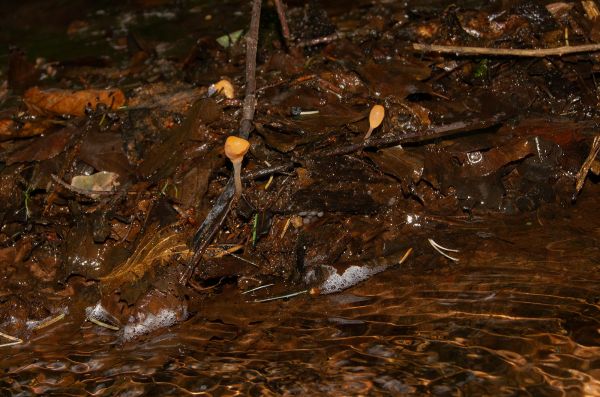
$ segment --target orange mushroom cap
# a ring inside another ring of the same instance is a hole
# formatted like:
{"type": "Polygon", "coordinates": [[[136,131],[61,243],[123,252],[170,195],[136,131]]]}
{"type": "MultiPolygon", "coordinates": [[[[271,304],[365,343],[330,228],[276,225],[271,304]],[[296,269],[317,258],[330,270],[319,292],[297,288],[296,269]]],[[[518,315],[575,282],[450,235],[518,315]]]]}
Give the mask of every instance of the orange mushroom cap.
{"type": "Polygon", "coordinates": [[[248,140],[235,136],[229,136],[225,143],[224,150],[227,157],[232,161],[237,160],[241,158],[246,154],[250,147],[250,143],[248,140]]]}
{"type": "Polygon", "coordinates": [[[383,106],[379,105],[374,105],[371,110],[370,113],[369,118],[370,128],[373,129],[377,128],[382,122],[385,115],[385,110],[383,106]]]}
{"type": "MultiPolygon", "coordinates": [[[[220,93],[226,97],[226,98],[231,99],[235,97],[235,91],[233,86],[231,82],[225,79],[223,79],[212,85],[211,87],[214,92],[220,93]]],[[[209,95],[210,93],[210,88],[209,90],[209,95]]]]}

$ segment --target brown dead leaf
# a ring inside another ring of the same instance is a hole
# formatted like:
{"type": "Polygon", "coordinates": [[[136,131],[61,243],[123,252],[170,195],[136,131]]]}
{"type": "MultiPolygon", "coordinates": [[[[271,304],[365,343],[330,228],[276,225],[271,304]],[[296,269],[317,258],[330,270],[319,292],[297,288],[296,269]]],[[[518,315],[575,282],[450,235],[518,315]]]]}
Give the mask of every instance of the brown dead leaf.
{"type": "Polygon", "coordinates": [[[40,135],[46,131],[50,127],[50,123],[46,120],[42,120],[34,122],[27,121],[20,126],[14,121],[10,119],[0,119],[0,141],[22,138],[26,138],[40,135]]]}
{"type": "Polygon", "coordinates": [[[5,161],[7,165],[22,162],[41,161],[49,159],[54,157],[62,152],[71,138],[74,131],[71,129],[64,129],[35,139],[31,142],[28,141],[12,150],[12,152],[7,154],[5,161]]]}
{"type": "Polygon", "coordinates": [[[10,138],[13,133],[13,132],[15,125],[14,121],[9,119],[3,119],[1,120],[0,121],[0,136],[4,137],[8,136],[10,138]]]}
{"type": "Polygon", "coordinates": [[[125,94],[119,89],[102,90],[100,89],[93,89],[77,91],[53,89],[45,90],[41,90],[37,87],[32,87],[25,92],[24,97],[24,101],[31,111],[37,113],[50,113],[60,115],[84,116],[85,112],[85,108],[89,103],[94,109],[99,103],[103,103],[112,109],[116,109],[124,105],[126,101],[125,94]]]}
{"type": "Polygon", "coordinates": [[[425,64],[417,61],[406,63],[396,61],[388,63],[378,64],[371,62],[360,68],[359,72],[361,76],[368,84],[373,91],[378,93],[382,96],[392,95],[400,98],[404,98],[411,94],[420,93],[429,93],[431,90],[429,86],[421,81],[430,77],[431,69],[425,64]]]}

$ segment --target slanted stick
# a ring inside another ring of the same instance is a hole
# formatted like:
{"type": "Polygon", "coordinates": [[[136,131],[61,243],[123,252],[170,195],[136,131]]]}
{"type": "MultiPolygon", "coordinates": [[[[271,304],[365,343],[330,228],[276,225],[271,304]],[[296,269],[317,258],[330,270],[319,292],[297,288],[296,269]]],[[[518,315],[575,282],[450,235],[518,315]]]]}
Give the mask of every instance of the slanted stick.
{"type": "Polygon", "coordinates": [[[246,38],[246,72],[245,76],[246,80],[245,96],[243,106],[239,136],[247,140],[253,128],[253,121],[256,104],[256,60],[258,40],[261,8],[261,0],[253,0],[250,28],[246,38]]]}
{"type": "Polygon", "coordinates": [[[281,26],[282,30],[282,34],[284,38],[286,45],[289,45],[290,37],[289,25],[288,25],[285,13],[285,9],[282,0],[274,0],[278,16],[281,26]]]}
{"type": "MultiPolygon", "coordinates": [[[[245,72],[246,80],[245,94],[240,125],[239,137],[247,140],[253,128],[253,120],[255,112],[256,102],[256,58],[258,41],[261,6],[262,0],[253,0],[252,5],[250,28],[246,38],[246,68],[245,72]]],[[[227,184],[215,204],[211,209],[201,226],[196,232],[193,241],[193,254],[187,264],[187,267],[181,276],[179,281],[181,285],[185,285],[193,273],[205,249],[212,240],[225,219],[231,207],[231,203],[234,196],[235,187],[232,176],[227,184]]]]}

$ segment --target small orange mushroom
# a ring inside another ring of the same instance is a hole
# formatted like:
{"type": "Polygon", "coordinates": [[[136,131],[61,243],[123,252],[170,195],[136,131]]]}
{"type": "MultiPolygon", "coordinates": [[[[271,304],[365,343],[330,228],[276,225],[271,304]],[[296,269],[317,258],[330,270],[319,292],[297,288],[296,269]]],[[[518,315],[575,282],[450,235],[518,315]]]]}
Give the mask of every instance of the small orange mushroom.
{"type": "Polygon", "coordinates": [[[241,173],[241,167],[244,156],[247,152],[251,144],[245,139],[234,136],[229,136],[225,143],[224,150],[226,155],[232,162],[234,169],[235,195],[238,199],[242,192],[241,173]]]}
{"type": "Polygon", "coordinates": [[[364,138],[365,141],[370,137],[374,129],[378,127],[382,122],[385,115],[385,110],[383,106],[379,105],[374,105],[370,112],[369,118],[369,122],[370,126],[364,138]]]}
{"type": "Polygon", "coordinates": [[[235,91],[233,86],[231,82],[225,79],[223,79],[213,84],[209,88],[209,95],[216,93],[220,93],[224,96],[229,99],[233,99],[235,96],[235,91]]]}

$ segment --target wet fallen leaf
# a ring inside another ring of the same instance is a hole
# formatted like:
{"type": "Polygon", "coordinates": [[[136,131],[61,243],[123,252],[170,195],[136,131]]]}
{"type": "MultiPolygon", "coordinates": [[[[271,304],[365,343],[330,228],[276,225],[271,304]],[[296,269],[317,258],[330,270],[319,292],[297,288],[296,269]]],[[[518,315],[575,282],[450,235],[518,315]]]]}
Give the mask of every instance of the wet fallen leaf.
{"type": "Polygon", "coordinates": [[[421,81],[429,77],[431,72],[429,66],[415,62],[402,64],[397,62],[386,64],[376,64],[371,62],[360,69],[360,73],[364,80],[368,83],[372,90],[382,96],[394,95],[400,98],[404,98],[410,94],[430,92],[430,88],[421,81]]]}
{"type": "Polygon", "coordinates": [[[127,256],[128,251],[121,246],[116,245],[112,242],[106,242],[102,244],[97,243],[94,239],[94,230],[97,226],[98,220],[98,216],[94,219],[88,218],[82,218],[78,219],[75,225],[66,233],[65,242],[65,248],[63,260],[59,270],[59,277],[64,280],[73,275],[80,275],[88,279],[96,279],[107,274],[119,264],[123,262],[127,256]]]}
{"type": "Polygon", "coordinates": [[[118,174],[121,178],[121,182],[124,182],[124,178],[133,173],[133,171],[123,150],[123,140],[121,134],[117,134],[108,132],[100,132],[94,131],[87,134],[81,145],[79,155],[79,159],[92,166],[97,170],[109,171],[118,174]]]}
{"type": "Polygon", "coordinates": [[[393,147],[379,150],[378,152],[368,154],[369,158],[371,158],[383,172],[394,176],[400,180],[404,180],[408,179],[414,183],[418,182],[423,174],[424,163],[423,156],[418,153],[406,150],[400,147],[393,147]]]}
{"type": "Polygon", "coordinates": [[[467,160],[461,170],[461,176],[466,177],[471,177],[486,176],[491,174],[510,163],[516,162],[534,153],[536,147],[532,139],[520,139],[503,146],[495,148],[483,153],[478,151],[467,153],[467,160]]]}
{"type": "Polygon", "coordinates": [[[115,173],[104,171],[89,175],[80,175],[72,177],[71,185],[76,188],[93,192],[96,191],[100,192],[105,191],[111,191],[120,184],[117,181],[119,175],[115,173]]]}
{"type": "Polygon", "coordinates": [[[116,109],[124,105],[126,101],[125,94],[119,89],[102,90],[100,89],[93,89],[77,91],[55,89],[41,90],[37,87],[32,87],[25,92],[24,97],[24,101],[31,111],[38,113],[42,113],[46,112],[59,115],[64,115],[83,116],[85,113],[85,109],[88,104],[95,108],[100,102],[112,109],[116,109]]]}
{"type": "Polygon", "coordinates": [[[51,125],[49,121],[45,120],[41,120],[33,122],[26,122],[21,125],[10,119],[2,119],[0,122],[0,141],[22,138],[26,138],[40,135],[46,131],[51,125]]]}
{"type": "Polygon", "coordinates": [[[40,137],[31,142],[27,142],[13,150],[12,153],[8,154],[5,160],[7,165],[19,162],[23,162],[40,161],[52,158],[61,153],[71,138],[73,130],[69,129],[63,129],[63,130],[40,137]]]}
{"type": "Polygon", "coordinates": [[[139,172],[146,178],[152,177],[156,178],[167,175],[182,161],[180,154],[183,149],[182,145],[190,136],[193,132],[198,130],[199,126],[217,121],[222,117],[222,108],[212,99],[208,98],[204,98],[197,101],[191,108],[183,125],[171,132],[163,142],[152,147],[146,156],[145,161],[139,166],[139,172]]]}

